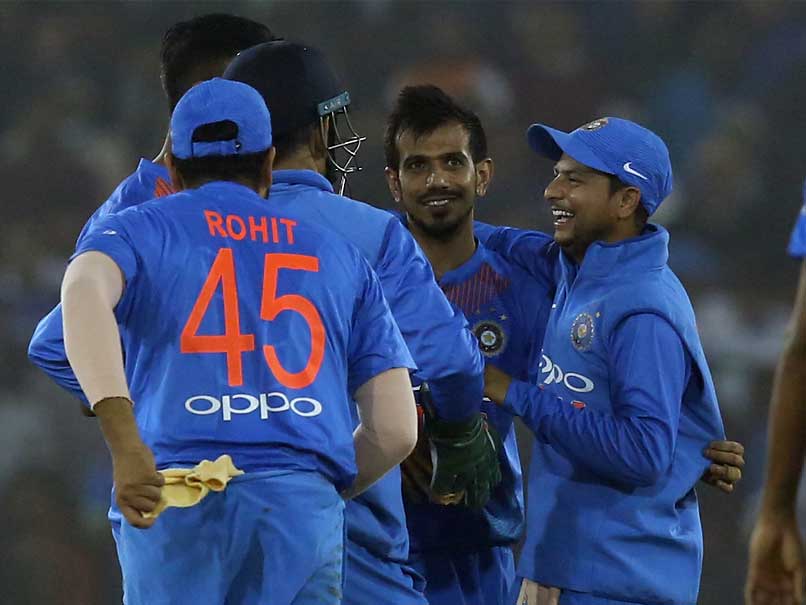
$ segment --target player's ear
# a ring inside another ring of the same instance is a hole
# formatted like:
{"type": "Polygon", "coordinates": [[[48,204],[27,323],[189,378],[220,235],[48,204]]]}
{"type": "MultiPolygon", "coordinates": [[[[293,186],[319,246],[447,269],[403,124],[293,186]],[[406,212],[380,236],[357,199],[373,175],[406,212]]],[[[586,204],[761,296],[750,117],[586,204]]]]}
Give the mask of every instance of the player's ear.
{"type": "Polygon", "coordinates": [[[173,189],[177,192],[184,190],[186,188],[183,180],[179,172],[176,167],[173,156],[169,148],[165,153],[164,160],[171,178],[173,189]]]}
{"type": "Polygon", "coordinates": [[[621,219],[627,219],[633,216],[640,203],[641,194],[639,189],[635,187],[625,187],[618,192],[619,196],[618,205],[616,210],[617,216],[621,219]]]}
{"type": "Polygon", "coordinates": [[[476,180],[476,190],[475,192],[478,197],[483,197],[486,193],[489,186],[493,178],[494,172],[494,161],[490,158],[485,158],[475,164],[476,180]]]}
{"type": "Polygon", "coordinates": [[[387,166],[384,172],[388,187],[393,198],[396,203],[400,203],[402,200],[402,190],[400,185],[399,172],[387,166]]]}

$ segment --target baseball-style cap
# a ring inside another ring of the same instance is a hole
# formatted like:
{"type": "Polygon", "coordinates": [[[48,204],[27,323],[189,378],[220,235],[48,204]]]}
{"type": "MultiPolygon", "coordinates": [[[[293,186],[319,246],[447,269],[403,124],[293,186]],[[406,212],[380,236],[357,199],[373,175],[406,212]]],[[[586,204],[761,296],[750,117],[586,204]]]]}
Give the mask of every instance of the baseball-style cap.
{"type": "Polygon", "coordinates": [[[272,146],[272,130],[270,114],[264,100],[256,90],[244,83],[215,78],[193,86],[183,95],[172,114],[171,125],[172,155],[180,159],[211,156],[226,156],[250,154],[263,152],[272,146]],[[220,122],[231,122],[231,136],[225,140],[212,140],[199,128],[220,122]]]}
{"type": "Polygon", "coordinates": [[[528,144],[537,153],[557,161],[564,152],[578,162],[599,171],[617,176],[623,183],[638,188],[641,193],[641,202],[649,215],[653,214],[662,201],[671,193],[673,180],[670,158],[666,145],[655,133],[631,121],[614,117],[606,117],[595,120],[568,133],[540,124],[533,124],[527,131],[528,144]]]}
{"type": "Polygon", "coordinates": [[[246,83],[260,92],[272,113],[274,132],[278,135],[288,134],[317,121],[321,117],[350,104],[349,94],[328,64],[323,53],[314,47],[283,40],[263,43],[240,52],[233,60],[223,74],[224,78],[246,83]]]}

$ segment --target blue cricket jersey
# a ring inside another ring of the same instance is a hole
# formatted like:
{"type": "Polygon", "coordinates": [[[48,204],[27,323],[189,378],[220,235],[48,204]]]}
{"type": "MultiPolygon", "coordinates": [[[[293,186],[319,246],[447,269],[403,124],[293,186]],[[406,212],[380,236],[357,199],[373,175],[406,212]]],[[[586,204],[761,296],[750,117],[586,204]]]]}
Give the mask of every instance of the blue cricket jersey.
{"type": "MultiPolygon", "coordinates": [[[[474,254],[466,263],[442,276],[440,285],[451,303],[463,312],[480,343],[480,348],[486,359],[518,380],[528,380],[531,360],[538,360],[555,284],[535,279],[479,243],[474,254]]],[[[404,499],[412,552],[464,549],[479,549],[514,544],[521,538],[524,524],[524,504],[521,468],[512,414],[495,404],[486,401],[481,406],[489,421],[502,437],[504,448],[499,455],[503,478],[482,511],[478,512],[462,506],[443,506],[430,503],[413,503],[404,499]]]]}
{"type": "Polygon", "coordinates": [[[613,244],[593,243],[580,266],[560,254],[560,281],[545,334],[538,387],[514,380],[506,396],[505,407],[523,417],[536,436],[529,481],[532,496],[527,514],[527,538],[517,570],[520,575],[574,594],[574,604],[631,603],[693,605],[697,600],[703,548],[695,485],[709,464],[702,452],[711,440],[725,438],[713,383],[697,333],[694,314],[685,290],[668,266],[668,232],[651,224],[640,237],[613,244]]]}
{"type": "MultiPolygon", "coordinates": [[[[334,194],[331,184],[319,174],[305,170],[275,171],[269,202],[288,216],[297,216],[326,227],[355,244],[376,271],[391,310],[418,368],[416,379],[429,381],[439,414],[444,418],[464,418],[479,411],[483,392],[483,360],[476,340],[463,315],[451,306],[435,281],[431,267],[414,239],[395,216],[383,210],[334,194]]],[[[346,504],[347,537],[380,558],[405,563],[408,557],[408,535],[402,499],[399,467],[395,468],[371,488],[346,504]]]]}
{"type": "MultiPolygon", "coordinates": [[[[79,243],[83,237],[98,220],[149,200],[166,196],[174,192],[170,182],[170,176],[164,165],[141,159],[135,172],[122,181],[111,195],[92,215],[84,226],[78,238],[79,243]]],[[[64,349],[61,306],[59,304],[38,323],[29,345],[28,354],[32,362],[43,370],[60,386],[87,404],[86,399],[68,363],[64,349]]]]}
{"type": "Polygon", "coordinates": [[[806,180],[803,186],[803,203],[790,239],[788,250],[789,255],[793,257],[800,258],[806,257],[806,180]]]}
{"type": "Polygon", "coordinates": [[[320,472],[341,490],[353,482],[355,471],[350,400],[355,390],[372,377],[393,367],[414,367],[373,271],[355,248],[308,221],[289,218],[250,188],[231,182],[215,182],[128,209],[98,221],[79,243],[76,255],[93,250],[108,254],[122,270],[127,284],[115,311],[121,331],[127,379],[135,405],[134,414],[142,439],[153,450],[158,468],[186,466],[227,453],[246,472],[282,468],[320,472]]]}
{"type": "MultiPolygon", "coordinates": [[[[376,271],[393,314],[423,378],[428,380],[441,415],[446,418],[463,418],[479,410],[483,385],[483,360],[476,341],[463,315],[453,309],[436,284],[430,265],[411,236],[394,216],[371,206],[334,194],[331,183],[314,171],[274,171],[274,183],[269,196],[269,205],[282,204],[285,213],[300,213],[353,243],[376,271]],[[453,355],[443,355],[449,349],[453,355]]],[[[365,493],[347,504],[348,536],[379,557],[405,562],[408,556],[408,539],[401,493],[399,469],[395,468],[365,493]]],[[[60,307],[40,321],[29,348],[29,357],[61,386],[83,399],[83,395],[64,354],[60,307]]],[[[127,179],[96,214],[111,212],[116,208],[141,203],[154,196],[137,198],[150,189],[135,186],[167,177],[165,169],[143,160],[136,173],[127,179]]]]}

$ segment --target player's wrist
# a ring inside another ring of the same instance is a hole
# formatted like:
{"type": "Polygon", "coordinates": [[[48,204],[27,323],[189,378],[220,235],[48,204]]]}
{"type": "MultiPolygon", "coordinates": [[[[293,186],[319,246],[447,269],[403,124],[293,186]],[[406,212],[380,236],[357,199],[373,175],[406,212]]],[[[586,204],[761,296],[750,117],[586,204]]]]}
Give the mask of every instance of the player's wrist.
{"type": "Polygon", "coordinates": [[[765,494],[759,514],[759,520],[764,522],[779,523],[782,521],[796,518],[796,498],[794,493],[792,497],[783,497],[780,493],[775,495],[765,494]]]}

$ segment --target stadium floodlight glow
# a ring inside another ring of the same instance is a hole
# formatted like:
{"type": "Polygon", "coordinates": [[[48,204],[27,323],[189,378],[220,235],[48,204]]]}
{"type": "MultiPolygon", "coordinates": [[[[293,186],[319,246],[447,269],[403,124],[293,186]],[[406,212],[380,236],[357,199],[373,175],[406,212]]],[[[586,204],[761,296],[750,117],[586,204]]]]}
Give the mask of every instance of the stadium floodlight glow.
{"type": "Polygon", "coordinates": [[[348,106],[350,102],[350,94],[346,91],[339,95],[318,104],[317,109],[319,116],[320,132],[327,149],[328,162],[340,175],[340,180],[335,189],[339,195],[343,195],[346,187],[348,174],[361,171],[362,167],[357,164],[356,157],[362,143],[367,138],[358,133],[351,122],[348,111],[348,106]],[[344,135],[339,129],[339,118],[344,120],[344,135]],[[339,161],[339,155],[344,153],[343,161],[339,161]],[[328,123],[332,124],[332,128],[327,129],[328,123]]]}

